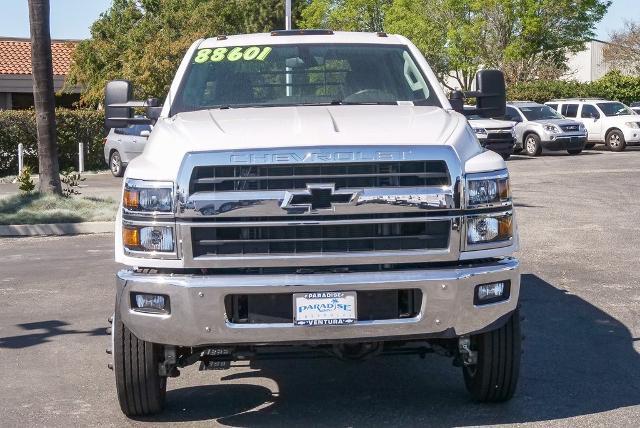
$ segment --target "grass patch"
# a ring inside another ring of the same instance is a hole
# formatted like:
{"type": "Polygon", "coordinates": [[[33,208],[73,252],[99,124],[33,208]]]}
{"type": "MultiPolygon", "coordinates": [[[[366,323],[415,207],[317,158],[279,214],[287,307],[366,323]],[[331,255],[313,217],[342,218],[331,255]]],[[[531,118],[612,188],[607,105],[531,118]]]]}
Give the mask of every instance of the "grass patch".
{"type": "Polygon", "coordinates": [[[47,195],[46,196],[35,193],[27,195],[21,194],[0,199],[0,225],[59,223],[72,223],[96,221],[111,221],[115,219],[117,204],[113,199],[104,199],[88,197],[75,197],[65,198],[57,196],[47,195]]]}

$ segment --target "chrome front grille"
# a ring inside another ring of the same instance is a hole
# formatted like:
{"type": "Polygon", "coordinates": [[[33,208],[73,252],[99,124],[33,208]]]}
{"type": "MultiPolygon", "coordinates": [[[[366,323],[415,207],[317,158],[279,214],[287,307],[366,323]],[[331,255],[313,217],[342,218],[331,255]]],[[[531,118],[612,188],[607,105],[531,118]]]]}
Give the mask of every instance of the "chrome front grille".
{"type": "Polygon", "coordinates": [[[508,142],[513,140],[513,136],[510,128],[503,129],[487,129],[488,134],[487,135],[487,140],[494,142],[508,142]]]}
{"type": "Polygon", "coordinates": [[[444,186],[451,184],[445,161],[405,161],[403,162],[370,162],[327,164],[258,165],[226,166],[201,166],[193,169],[190,184],[189,193],[206,192],[235,191],[280,190],[305,189],[308,183],[332,183],[337,188],[378,188],[444,186]]]}
{"type": "Polygon", "coordinates": [[[191,237],[194,257],[240,255],[299,254],[330,254],[359,252],[448,249],[451,226],[450,220],[420,221],[412,221],[393,223],[371,223],[296,225],[278,226],[226,227],[222,224],[216,227],[191,227],[191,237]]]}
{"type": "Polygon", "coordinates": [[[461,173],[459,160],[454,150],[447,146],[421,147],[390,146],[333,149],[261,150],[188,154],[182,166],[177,187],[178,202],[177,225],[185,267],[204,268],[333,266],[457,260],[460,246],[460,187],[461,173]]]}
{"type": "Polygon", "coordinates": [[[575,124],[577,125],[561,125],[560,127],[563,131],[568,132],[575,132],[579,131],[579,125],[575,124]]]}

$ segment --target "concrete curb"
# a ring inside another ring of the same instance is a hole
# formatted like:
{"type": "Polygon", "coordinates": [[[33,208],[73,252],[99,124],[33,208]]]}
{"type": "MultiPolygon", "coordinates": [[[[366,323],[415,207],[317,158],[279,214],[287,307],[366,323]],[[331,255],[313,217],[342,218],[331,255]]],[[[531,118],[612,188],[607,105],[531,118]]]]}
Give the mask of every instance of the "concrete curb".
{"type": "Polygon", "coordinates": [[[0,225],[0,237],[17,236],[57,236],[83,234],[114,233],[114,222],[85,222],[83,223],[71,223],[49,224],[17,225],[0,225]]]}

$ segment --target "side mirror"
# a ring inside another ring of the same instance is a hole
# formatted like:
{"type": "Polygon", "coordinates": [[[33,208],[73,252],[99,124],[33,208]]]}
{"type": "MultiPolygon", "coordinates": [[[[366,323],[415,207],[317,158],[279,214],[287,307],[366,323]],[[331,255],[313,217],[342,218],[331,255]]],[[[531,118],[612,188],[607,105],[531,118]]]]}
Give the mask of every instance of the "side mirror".
{"type": "Polygon", "coordinates": [[[476,75],[476,90],[467,92],[453,91],[450,97],[450,101],[453,109],[467,115],[477,115],[486,118],[504,117],[506,112],[506,89],[504,75],[500,70],[479,70],[476,75]],[[463,102],[464,98],[476,98],[477,102],[475,107],[466,109],[459,107],[463,102]]]}
{"type": "Polygon", "coordinates": [[[107,83],[105,91],[105,128],[124,128],[129,124],[128,120],[133,117],[133,108],[126,105],[131,101],[133,89],[131,83],[125,80],[115,80],[107,83]]]}
{"type": "Polygon", "coordinates": [[[457,112],[462,113],[463,113],[464,107],[464,96],[463,92],[458,90],[455,90],[451,92],[449,99],[452,109],[457,112]]]}
{"type": "Polygon", "coordinates": [[[133,88],[131,82],[124,80],[115,80],[107,83],[105,90],[105,128],[123,128],[133,124],[152,124],[159,118],[162,108],[157,98],[151,98],[146,101],[136,101],[132,100],[133,88]],[[146,108],[146,117],[138,117],[134,116],[134,108],[146,108]]]}
{"type": "Polygon", "coordinates": [[[476,91],[475,96],[477,100],[477,109],[478,113],[485,117],[499,117],[505,115],[506,103],[506,90],[504,76],[502,72],[498,70],[480,70],[476,75],[476,91]]]}

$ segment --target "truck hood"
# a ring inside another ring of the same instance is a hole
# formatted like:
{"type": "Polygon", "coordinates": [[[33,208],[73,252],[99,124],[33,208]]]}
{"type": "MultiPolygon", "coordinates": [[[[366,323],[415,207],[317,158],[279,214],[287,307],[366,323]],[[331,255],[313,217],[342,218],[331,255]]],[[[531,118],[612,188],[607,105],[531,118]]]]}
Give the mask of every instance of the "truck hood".
{"type": "Polygon", "coordinates": [[[169,180],[175,177],[185,154],[189,152],[321,146],[428,145],[452,145],[463,160],[482,152],[475,140],[461,136],[468,129],[465,119],[462,115],[436,107],[422,106],[391,106],[369,105],[364,106],[314,106],[222,109],[187,112],[159,120],[153,131],[142,155],[132,161],[127,170],[127,176],[149,177],[156,179],[169,180]]]}

